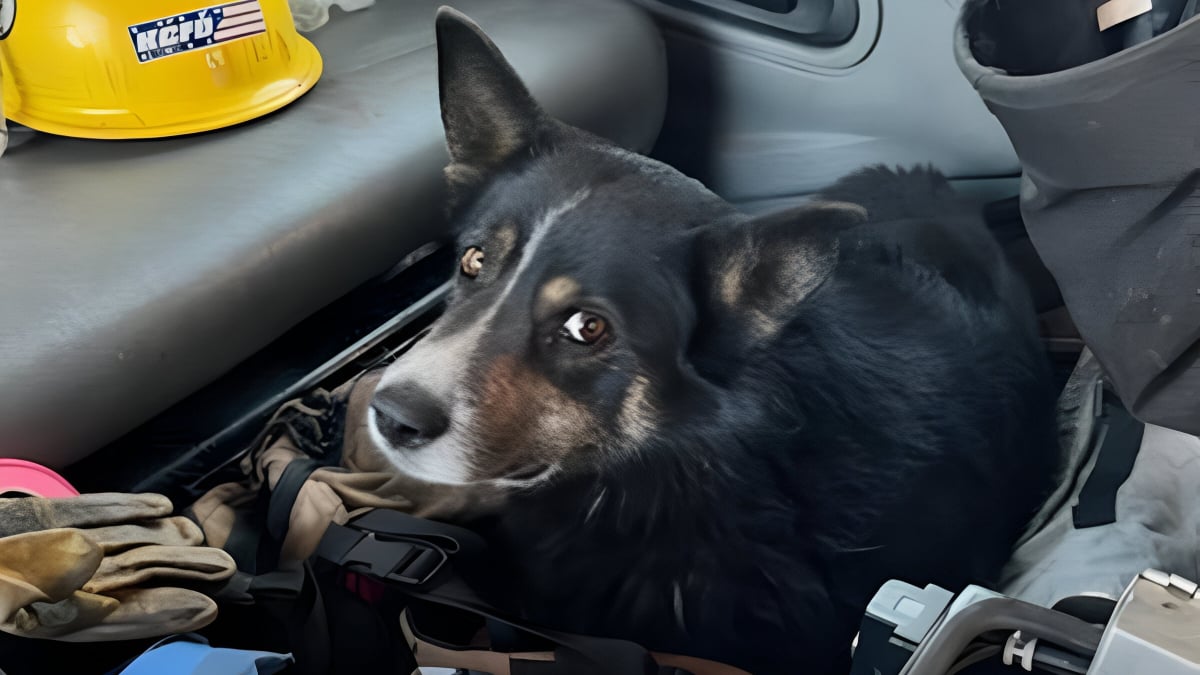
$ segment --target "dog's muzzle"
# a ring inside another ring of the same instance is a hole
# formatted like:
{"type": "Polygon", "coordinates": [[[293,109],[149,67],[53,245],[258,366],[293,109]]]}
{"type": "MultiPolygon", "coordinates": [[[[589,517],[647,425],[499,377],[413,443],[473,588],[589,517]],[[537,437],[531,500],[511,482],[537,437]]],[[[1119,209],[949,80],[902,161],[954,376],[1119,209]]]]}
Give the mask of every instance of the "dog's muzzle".
{"type": "Polygon", "coordinates": [[[444,406],[434,395],[415,384],[402,384],[377,391],[371,404],[377,429],[386,441],[395,449],[417,449],[429,443],[446,432],[449,427],[449,417],[444,406]]]}

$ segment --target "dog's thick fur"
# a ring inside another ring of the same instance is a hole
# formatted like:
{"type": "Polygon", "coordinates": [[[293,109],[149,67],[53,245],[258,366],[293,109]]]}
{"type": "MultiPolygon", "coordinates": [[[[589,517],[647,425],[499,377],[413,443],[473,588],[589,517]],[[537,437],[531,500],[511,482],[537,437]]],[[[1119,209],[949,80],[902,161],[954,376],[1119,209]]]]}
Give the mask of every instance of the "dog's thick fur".
{"type": "Polygon", "coordinates": [[[976,216],[934,171],[866,170],[841,181],[805,207],[752,220],[676,171],[555,121],[541,111],[491,42],[465,17],[444,9],[437,19],[443,115],[452,162],[447,171],[464,262],[446,313],[431,332],[383,375],[373,403],[372,429],[399,469],[420,478],[501,492],[505,506],[470,519],[494,544],[506,591],[496,598],[534,621],[569,631],[631,639],[651,648],[727,661],[759,673],[845,673],[852,637],[871,594],[889,577],[956,588],[993,579],[1053,475],[1053,396],[1027,293],[976,216]],[[608,330],[590,345],[570,331],[575,316],[600,317],[608,330]]]}

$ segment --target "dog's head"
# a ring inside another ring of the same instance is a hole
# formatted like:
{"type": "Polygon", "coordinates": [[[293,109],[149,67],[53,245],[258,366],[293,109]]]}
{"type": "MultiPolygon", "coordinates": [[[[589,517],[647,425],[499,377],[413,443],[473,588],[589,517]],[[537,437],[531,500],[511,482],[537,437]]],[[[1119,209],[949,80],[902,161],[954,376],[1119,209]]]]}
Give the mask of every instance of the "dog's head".
{"type": "Polygon", "coordinates": [[[831,227],[861,220],[862,210],[844,205],[817,205],[763,219],[748,220],[702,186],[666,166],[556,121],[542,111],[492,42],[468,18],[443,8],[436,21],[442,114],[451,161],[447,169],[460,260],[447,309],[429,333],[383,373],[370,410],[372,434],[400,471],[431,482],[526,487],[560,474],[599,469],[636,458],[648,440],[667,426],[719,413],[722,397],[696,364],[702,359],[743,358],[756,346],[769,342],[793,307],[828,275],[837,258],[831,227]]]}

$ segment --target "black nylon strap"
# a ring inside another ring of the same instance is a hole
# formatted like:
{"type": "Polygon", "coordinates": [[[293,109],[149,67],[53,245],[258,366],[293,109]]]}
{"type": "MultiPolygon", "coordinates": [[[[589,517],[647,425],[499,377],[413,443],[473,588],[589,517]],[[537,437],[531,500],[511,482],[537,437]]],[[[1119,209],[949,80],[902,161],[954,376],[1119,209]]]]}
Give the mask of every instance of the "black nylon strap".
{"type": "MultiPolygon", "coordinates": [[[[530,626],[507,616],[481,599],[460,576],[448,568],[422,583],[398,588],[406,595],[417,600],[467,612],[483,619],[493,628],[498,624],[510,628],[506,639],[513,640],[516,632],[535,636],[555,646],[555,662],[510,660],[511,675],[608,675],[612,673],[653,675],[686,674],[674,668],[660,668],[646,649],[632,642],[574,635],[530,626]]],[[[345,526],[331,526],[318,549],[317,556],[338,564],[363,531],[377,532],[384,535],[423,538],[443,544],[450,539],[457,544],[443,548],[480,554],[484,543],[471,531],[386,510],[377,509],[345,526]]],[[[404,543],[381,541],[381,545],[395,544],[397,565],[405,554],[404,543]]]]}
{"type": "MultiPolygon", "coordinates": [[[[302,654],[297,654],[296,669],[298,675],[323,675],[329,672],[331,661],[330,633],[321,592],[310,567],[306,563],[302,570],[297,570],[300,587],[294,602],[282,601],[275,610],[276,618],[286,626],[294,650],[300,650],[302,654]]],[[[280,583],[277,577],[270,580],[275,583],[280,583]]],[[[270,600],[264,600],[263,604],[270,605],[270,600]]]]}
{"type": "Polygon", "coordinates": [[[254,503],[247,508],[236,510],[230,532],[222,548],[233,558],[240,571],[253,575],[262,570],[274,570],[278,564],[279,550],[288,531],[291,512],[300,491],[312,472],[324,465],[320,462],[309,459],[296,459],[286,466],[273,491],[264,482],[254,503]]]}
{"type": "Polygon", "coordinates": [[[471,530],[431,520],[416,517],[402,512],[385,509],[374,509],[353,520],[352,526],[356,528],[387,535],[417,538],[427,540],[449,553],[464,556],[474,557],[482,554],[486,547],[482,538],[471,530]]]}
{"type": "Polygon", "coordinates": [[[262,529],[257,508],[250,510],[239,509],[235,511],[234,520],[225,543],[222,547],[234,560],[237,565],[238,570],[253,575],[258,571],[258,554],[262,529]]]}
{"type": "Polygon", "coordinates": [[[330,630],[332,671],[330,675],[353,674],[385,674],[406,675],[418,673],[416,659],[403,634],[397,618],[402,610],[389,597],[377,608],[338,584],[325,585],[324,601],[330,630]]]}
{"type": "Polygon", "coordinates": [[[304,484],[315,470],[322,467],[322,463],[312,459],[296,459],[287,464],[271,492],[267,511],[266,522],[267,530],[276,542],[282,543],[288,534],[290,517],[293,507],[304,484]]]}
{"type": "Polygon", "coordinates": [[[1116,502],[1118,490],[1130,476],[1139,453],[1145,425],[1136,419],[1120,405],[1109,402],[1104,404],[1103,435],[1094,467],[1079,495],[1077,504],[1073,507],[1073,520],[1076,530],[1109,524],[1116,522],[1116,502]]]}
{"type": "MultiPolygon", "coordinates": [[[[555,658],[554,662],[511,659],[510,666],[511,675],[609,675],[617,673],[632,675],[688,675],[678,669],[658,666],[648,651],[634,643],[621,640],[574,635],[527,625],[505,616],[482,600],[457,576],[445,575],[440,582],[429,587],[409,592],[414,598],[468,612],[487,619],[490,626],[500,622],[517,631],[538,637],[554,645],[555,658]]],[[[414,631],[420,633],[419,627],[413,625],[414,631]]]]}

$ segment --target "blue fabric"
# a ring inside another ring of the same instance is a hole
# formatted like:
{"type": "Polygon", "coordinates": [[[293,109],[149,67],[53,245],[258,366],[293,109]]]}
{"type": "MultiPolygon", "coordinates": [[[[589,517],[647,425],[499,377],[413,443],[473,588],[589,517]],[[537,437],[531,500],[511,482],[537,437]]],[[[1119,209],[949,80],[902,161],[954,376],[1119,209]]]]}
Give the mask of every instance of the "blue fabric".
{"type": "Polygon", "coordinates": [[[120,675],[272,675],[281,671],[293,662],[293,657],[289,654],[218,648],[212,648],[202,636],[191,634],[168,638],[156,644],[120,671],[120,675]]]}

